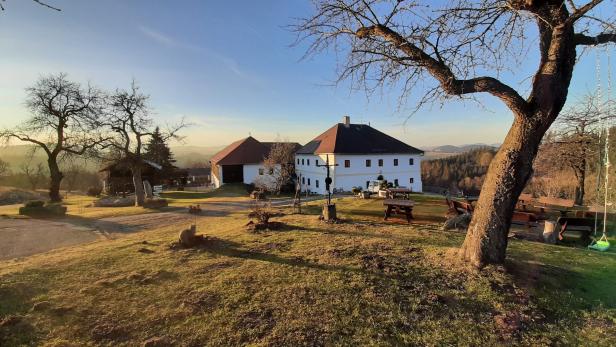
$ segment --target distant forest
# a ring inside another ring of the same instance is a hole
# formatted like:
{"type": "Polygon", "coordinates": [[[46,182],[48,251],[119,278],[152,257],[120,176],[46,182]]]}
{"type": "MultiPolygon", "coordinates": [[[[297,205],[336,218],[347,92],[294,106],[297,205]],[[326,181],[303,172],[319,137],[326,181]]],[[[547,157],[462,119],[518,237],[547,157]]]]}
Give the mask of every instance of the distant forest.
{"type": "Polygon", "coordinates": [[[448,190],[453,194],[460,192],[471,195],[475,195],[480,192],[488,167],[496,152],[493,147],[484,147],[471,150],[465,153],[445,158],[422,161],[421,165],[423,186],[425,191],[440,192],[448,190]]]}

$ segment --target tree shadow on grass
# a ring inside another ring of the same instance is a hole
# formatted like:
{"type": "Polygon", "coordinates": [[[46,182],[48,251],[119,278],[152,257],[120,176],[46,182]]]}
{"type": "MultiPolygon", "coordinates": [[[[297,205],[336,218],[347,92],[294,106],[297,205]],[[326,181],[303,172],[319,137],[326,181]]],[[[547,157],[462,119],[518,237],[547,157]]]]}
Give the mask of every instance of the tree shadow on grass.
{"type": "Polygon", "coordinates": [[[311,269],[331,271],[363,272],[361,269],[347,266],[342,266],[327,264],[322,264],[308,261],[303,258],[298,256],[294,257],[284,257],[279,255],[242,248],[241,244],[235,242],[217,238],[212,238],[200,249],[206,252],[218,255],[235,258],[262,261],[278,264],[311,269]]]}

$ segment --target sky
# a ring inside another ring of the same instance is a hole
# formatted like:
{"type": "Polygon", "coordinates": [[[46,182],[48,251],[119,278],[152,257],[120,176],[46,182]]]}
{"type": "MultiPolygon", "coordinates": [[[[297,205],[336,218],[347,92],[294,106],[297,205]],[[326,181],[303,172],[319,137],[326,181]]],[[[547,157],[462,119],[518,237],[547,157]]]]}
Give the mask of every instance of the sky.
{"type": "MultiPolygon", "coordinates": [[[[417,147],[451,144],[501,143],[512,121],[512,115],[499,101],[488,95],[479,96],[482,105],[454,100],[410,114],[411,104],[405,109],[398,109],[396,90],[366,98],[365,92],[351,91],[348,84],[332,85],[336,77],[336,57],[331,51],[304,60],[305,46],[292,46],[296,36],[286,26],[296,23],[296,18],[309,16],[313,10],[309,0],[214,1],[111,0],[103,1],[47,0],[49,4],[62,8],[61,12],[52,11],[27,0],[9,0],[2,4],[6,9],[0,16],[0,127],[14,126],[29,115],[24,107],[25,89],[42,75],[66,72],[71,80],[92,84],[103,89],[128,88],[133,78],[149,96],[156,123],[175,123],[184,117],[192,126],[184,131],[184,145],[221,146],[250,135],[265,142],[278,138],[306,143],[349,114],[353,123],[369,123],[374,127],[417,147]]],[[[569,102],[596,88],[596,55],[592,53],[582,57],[575,70],[569,102]]],[[[515,87],[528,82],[528,76],[535,70],[537,58],[531,54],[518,74],[506,76],[515,87]]]]}

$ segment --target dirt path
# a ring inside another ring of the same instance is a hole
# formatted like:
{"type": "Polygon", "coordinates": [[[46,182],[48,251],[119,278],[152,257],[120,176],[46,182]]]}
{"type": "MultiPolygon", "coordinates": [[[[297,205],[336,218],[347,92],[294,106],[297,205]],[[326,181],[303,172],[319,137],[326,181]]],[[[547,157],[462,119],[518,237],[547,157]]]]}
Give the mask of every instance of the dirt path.
{"type": "MultiPolygon", "coordinates": [[[[56,220],[0,218],[0,260],[23,257],[52,250],[58,248],[70,246],[106,239],[116,238],[128,233],[150,230],[170,225],[186,223],[186,226],[194,220],[194,216],[187,213],[186,208],[171,208],[163,212],[159,212],[95,219],[88,219],[76,217],[70,217],[56,220]]],[[[216,216],[224,216],[234,212],[249,210],[253,201],[247,200],[245,201],[205,201],[200,204],[203,211],[201,217],[216,216]]],[[[292,205],[294,199],[281,199],[272,201],[272,206],[278,207],[292,205]]],[[[313,197],[306,200],[316,200],[313,197]]]]}
{"type": "Polygon", "coordinates": [[[4,218],[0,217],[0,260],[21,257],[44,252],[57,248],[75,245],[95,241],[102,238],[94,229],[83,226],[77,226],[66,222],[31,219],[20,219],[4,218]]]}

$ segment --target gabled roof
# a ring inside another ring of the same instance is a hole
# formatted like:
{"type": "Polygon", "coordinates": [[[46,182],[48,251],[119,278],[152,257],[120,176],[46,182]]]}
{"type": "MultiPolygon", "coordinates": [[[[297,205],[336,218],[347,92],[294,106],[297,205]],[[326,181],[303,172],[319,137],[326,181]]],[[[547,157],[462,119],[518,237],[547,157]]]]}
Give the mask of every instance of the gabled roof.
{"type": "MultiPolygon", "coordinates": [[[[261,163],[270,153],[272,146],[277,142],[261,142],[250,136],[248,137],[234,142],[213,156],[209,161],[214,165],[231,165],[252,164],[261,163]]],[[[302,147],[297,143],[291,143],[297,148],[302,147]]]]}
{"type": "Polygon", "coordinates": [[[300,149],[296,154],[316,154],[325,153],[348,154],[423,154],[423,151],[407,144],[377,130],[368,125],[362,124],[348,124],[338,123],[311,141],[300,149]]]}

